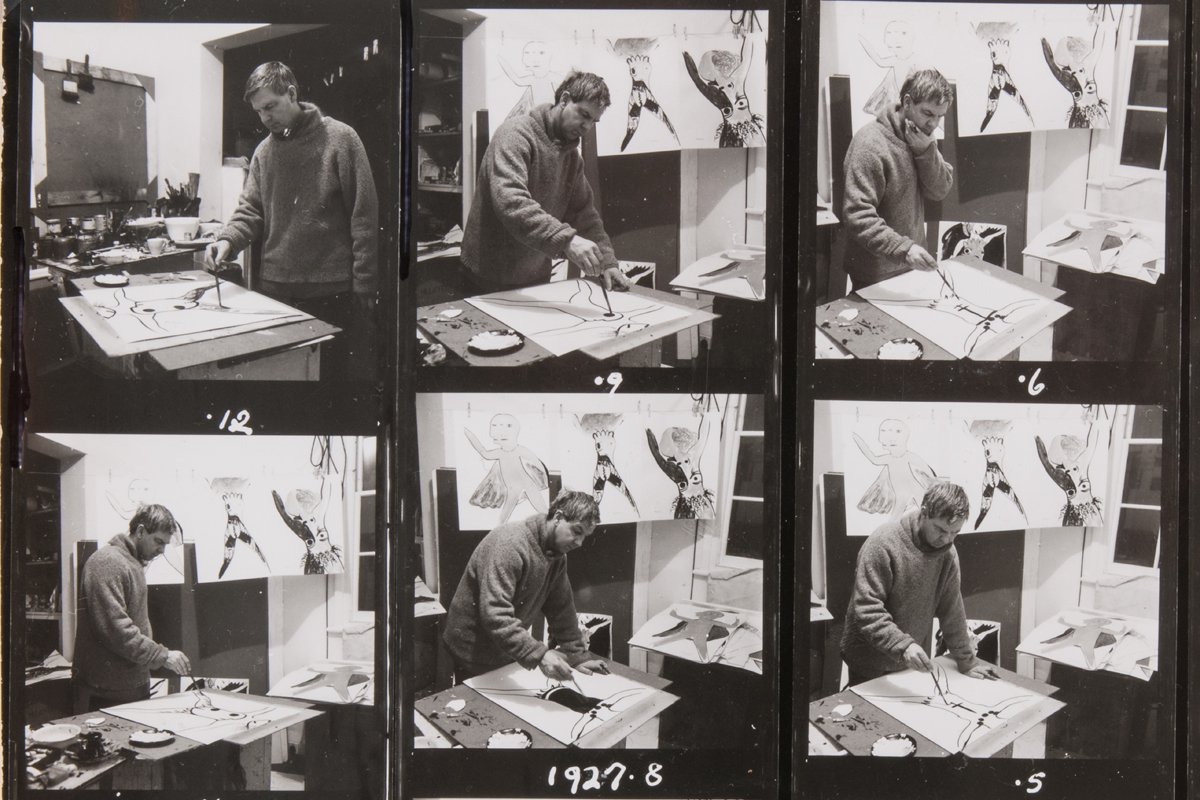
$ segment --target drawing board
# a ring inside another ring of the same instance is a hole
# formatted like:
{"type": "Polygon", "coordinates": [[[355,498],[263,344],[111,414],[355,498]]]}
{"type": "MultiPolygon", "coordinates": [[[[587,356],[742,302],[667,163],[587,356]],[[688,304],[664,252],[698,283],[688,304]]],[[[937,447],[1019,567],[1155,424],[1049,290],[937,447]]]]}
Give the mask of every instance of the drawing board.
{"type": "Polygon", "coordinates": [[[940,262],[937,270],[912,270],[858,291],[861,297],[958,357],[976,360],[998,360],[1071,310],[1055,300],[1062,292],[971,257],[960,257],[940,262]]]}
{"type": "Polygon", "coordinates": [[[249,695],[236,695],[206,690],[202,692],[182,692],[102,709],[103,712],[151,728],[164,730],[206,745],[222,740],[229,740],[254,729],[269,726],[295,718],[297,722],[312,714],[293,705],[279,705],[266,698],[249,695]]]}
{"type": "Polygon", "coordinates": [[[488,531],[505,522],[516,521],[535,514],[545,514],[550,502],[548,461],[557,463],[558,417],[524,412],[520,406],[498,405],[455,413],[454,419],[459,529],[488,531]]]}
{"type": "Polygon", "coordinates": [[[1153,283],[1163,274],[1165,254],[1165,226],[1162,222],[1081,211],[1066,214],[1036,235],[1023,251],[1024,255],[1064,266],[1095,273],[1111,273],[1153,283]]]}
{"type": "Polygon", "coordinates": [[[680,602],[671,604],[668,608],[656,614],[640,627],[628,643],[633,646],[698,663],[727,665],[758,674],[762,674],[762,613],[726,608],[705,603],[680,602]],[[703,642],[703,654],[698,644],[703,642]]]}

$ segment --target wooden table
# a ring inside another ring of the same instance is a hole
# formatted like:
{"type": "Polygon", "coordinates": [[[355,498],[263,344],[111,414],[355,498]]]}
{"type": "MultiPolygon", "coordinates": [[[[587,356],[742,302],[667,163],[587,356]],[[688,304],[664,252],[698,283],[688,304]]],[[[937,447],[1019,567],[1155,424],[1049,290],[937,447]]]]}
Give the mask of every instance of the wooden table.
{"type": "Polygon", "coordinates": [[[910,338],[920,343],[923,349],[922,360],[955,360],[954,356],[936,344],[855,294],[818,306],[815,317],[818,338],[824,337],[839,352],[859,358],[876,358],[879,348],[886,342],[899,338],[910,338]],[[840,313],[854,311],[856,316],[850,321],[839,318],[840,313]]]}

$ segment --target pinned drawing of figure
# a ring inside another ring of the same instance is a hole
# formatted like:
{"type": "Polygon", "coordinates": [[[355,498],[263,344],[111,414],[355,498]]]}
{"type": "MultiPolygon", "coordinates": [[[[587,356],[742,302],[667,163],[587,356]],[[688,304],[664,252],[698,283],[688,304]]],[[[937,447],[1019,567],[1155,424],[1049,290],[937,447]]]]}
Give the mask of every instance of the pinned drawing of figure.
{"type": "Polygon", "coordinates": [[[1047,447],[1039,436],[1034,437],[1039,458],[1047,474],[1064,493],[1066,498],[1061,514],[1061,523],[1064,527],[1097,526],[1103,524],[1102,499],[1094,496],[1089,472],[1098,437],[1096,421],[1092,420],[1089,424],[1085,442],[1076,436],[1068,434],[1055,436],[1047,447]]]}
{"type": "Polygon", "coordinates": [[[751,110],[746,89],[747,78],[753,55],[753,42],[748,38],[743,38],[739,55],[726,50],[709,50],[702,55],[698,64],[688,52],[683,53],[686,69],[697,89],[721,113],[722,121],[715,132],[719,147],[754,147],[765,145],[764,121],[762,117],[751,110]]]}
{"type": "Polygon", "coordinates": [[[1072,105],[1066,115],[1068,128],[1107,128],[1109,123],[1107,113],[1108,103],[1100,97],[1098,85],[1095,79],[1095,68],[1102,52],[1105,38],[1102,30],[1097,28],[1092,41],[1076,36],[1065,36],[1053,49],[1045,38],[1041,39],[1043,54],[1047,65],[1056,79],[1071,95],[1072,105]]]}
{"type": "Polygon", "coordinates": [[[1005,438],[1012,425],[1011,420],[975,420],[968,425],[969,432],[980,441],[985,459],[985,468],[979,513],[974,525],[974,529],[979,529],[991,507],[995,493],[998,491],[1007,496],[1024,518],[1028,519],[1020,501],[1004,473],[1002,464],[1005,452],[1005,438]]]}
{"type": "Polygon", "coordinates": [[[1035,125],[1033,116],[1007,68],[1007,64],[1011,51],[1011,38],[1018,28],[1018,24],[1011,22],[987,22],[972,26],[975,35],[988,46],[992,67],[988,84],[987,109],[979,131],[984,132],[998,108],[1001,92],[1015,99],[1028,118],[1031,126],[1035,125]]]}
{"type": "Polygon", "coordinates": [[[535,106],[555,102],[555,89],[563,77],[552,70],[551,63],[552,59],[545,41],[532,40],[525,43],[522,49],[521,69],[514,68],[503,55],[498,56],[499,65],[507,78],[524,91],[521,97],[509,112],[506,119],[528,114],[535,106]]]}
{"type": "Polygon", "coordinates": [[[706,416],[701,422],[697,433],[682,427],[667,427],[657,442],[651,429],[646,429],[647,444],[654,459],[662,471],[676,486],[678,494],[671,504],[674,519],[713,519],[716,515],[713,492],[705,487],[700,463],[709,433],[709,420],[706,416]]]}
{"type": "Polygon", "coordinates": [[[678,144],[678,136],[666,113],[658,102],[648,84],[653,67],[648,54],[659,44],[657,38],[622,38],[608,41],[609,50],[617,57],[624,58],[629,70],[631,81],[631,89],[627,107],[627,127],[620,149],[624,153],[638,128],[643,109],[657,117],[665,126],[678,144]]]}
{"type": "Polygon", "coordinates": [[[856,508],[866,512],[896,516],[919,507],[926,490],[936,481],[937,474],[922,457],[908,449],[910,430],[906,422],[895,419],[885,419],[879,425],[878,440],[884,449],[882,453],[875,453],[859,435],[853,434],[854,441],[860,451],[873,464],[882,468],[879,475],[859,500],[856,508]]]}
{"type": "MultiPolygon", "coordinates": [[[[129,522],[140,509],[155,502],[155,490],[149,479],[137,477],[129,481],[125,499],[116,495],[111,488],[105,490],[106,498],[110,506],[125,523],[129,522]]],[[[154,561],[167,564],[175,574],[182,578],[184,571],[184,552],[179,532],[173,534],[171,543],[154,561]]]]}
{"type": "Polygon", "coordinates": [[[858,36],[861,46],[871,60],[880,68],[886,70],[884,77],[865,103],[862,110],[873,117],[900,104],[899,91],[915,64],[912,29],[906,20],[890,20],[884,30],[884,44],[886,53],[879,53],[864,36],[858,36]]]}
{"type": "Polygon", "coordinates": [[[342,573],[343,567],[340,548],[331,541],[326,522],[329,503],[329,481],[323,481],[320,496],[306,489],[293,490],[288,493],[286,501],[275,491],[271,492],[275,507],[283,521],[304,544],[306,549],[302,564],[303,575],[342,573]]]}
{"type": "Polygon", "coordinates": [[[1004,267],[1006,262],[1006,226],[974,222],[961,222],[957,223],[941,223],[946,226],[940,235],[939,261],[964,256],[974,257],[999,267],[1004,267]]]}
{"type": "Polygon", "coordinates": [[[226,522],[223,555],[223,560],[218,573],[218,579],[223,577],[232,562],[239,541],[254,553],[270,571],[269,562],[257,543],[248,530],[241,517],[241,513],[245,489],[249,482],[247,478],[215,478],[209,481],[210,489],[219,496],[225,508],[226,522]]]}
{"type": "Polygon", "coordinates": [[[615,428],[621,423],[622,415],[618,413],[589,413],[575,418],[581,430],[592,437],[596,453],[596,463],[593,474],[592,494],[598,505],[602,501],[606,487],[610,485],[616,488],[625,498],[636,512],[637,506],[628,486],[621,477],[612,458],[615,445],[615,428]]]}
{"type": "Polygon", "coordinates": [[[522,499],[527,500],[539,514],[545,514],[548,507],[546,493],[549,485],[547,468],[538,456],[519,442],[520,424],[514,415],[500,413],[493,416],[489,425],[489,434],[495,447],[485,448],[470,430],[464,431],[469,442],[482,459],[495,462],[469,499],[470,504],[482,508],[501,508],[499,523],[506,522],[522,499]]]}

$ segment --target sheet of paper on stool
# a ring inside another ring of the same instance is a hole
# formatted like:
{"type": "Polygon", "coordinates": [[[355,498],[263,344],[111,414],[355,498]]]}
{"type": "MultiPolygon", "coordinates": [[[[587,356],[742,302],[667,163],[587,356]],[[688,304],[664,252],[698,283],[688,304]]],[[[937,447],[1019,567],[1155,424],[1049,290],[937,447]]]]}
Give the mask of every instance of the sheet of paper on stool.
{"type": "Polygon", "coordinates": [[[1036,235],[1023,251],[1025,255],[1065,266],[1096,273],[1113,273],[1153,283],[1161,276],[1165,257],[1165,224],[1158,222],[1084,211],[1068,213],[1036,235]]]}
{"type": "Polygon", "coordinates": [[[941,691],[936,689],[930,673],[907,670],[888,674],[852,687],[852,691],[898,721],[950,752],[964,751],[988,738],[1006,734],[1014,738],[1045,717],[1043,713],[1031,721],[1022,715],[1037,708],[1057,710],[1063,703],[1005,680],[983,680],[962,675],[951,658],[944,656],[933,660],[941,691]]]}
{"type": "Polygon", "coordinates": [[[373,669],[370,665],[339,662],[319,662],[292,672],[282,678],[268,692],[269,696],[293,698],[300,700],[340,704],[357,704],[370,705],[374,702],[373,685],[373,669]]]}
{"type": "Polygon", "coordinates": [[[725,609],[687,603],[675,603],[643,624],[629,641],[630,645],[698,663],[718,663],[762,674],[762,613],[725,609]]]}
{"type": "Polygon", "coordinates": [[[1153,619],[1134,617],[1091,609],[1073,608],[1058,614],[1035,628],[1016,648],[1020,652],[1083,669],[1094,670],[1100,669],[1148,681],[1158,667],[1158,623],[1153,619]]]}
{"type": "Polygon", "coordinates": [[[564,683],[547,677],[539,669],[527,670],[517,664],[512,664],[465,681],[467,685],[521,719],[561,742],[570,745],[594,731],[606,722],[653,695],[653,688],[615,673],[585,675],[577,671],[572,671],[572,680],[564,683]]]}

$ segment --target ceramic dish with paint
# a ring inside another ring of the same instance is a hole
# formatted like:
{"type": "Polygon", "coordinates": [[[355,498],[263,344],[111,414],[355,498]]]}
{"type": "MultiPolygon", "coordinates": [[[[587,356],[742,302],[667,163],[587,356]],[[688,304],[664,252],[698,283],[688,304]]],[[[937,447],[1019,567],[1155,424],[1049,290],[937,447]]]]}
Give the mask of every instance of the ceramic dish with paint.
{"type": "Polygon", "coordinates": [[[500,356],[515,352],[525,345],[525,337],[509,328],[503,330],[490,330],[474,335],[467,343],[467,347],[470,353],[482,356],[500,356]]]}
{"type": "Polygon", "coordinates": [[[62,745],[77,738],[81,732],[80,726],[72,724],[52,724],[30,731],[29,738],[36,743],[46,745],[62,745]]]}
{"type": "Polygon", "coordinates": [[[922,358],[924,353],[923,345],[917,340],[906,337],[889,340],[879,347],[876,357],[881,360],[918,360],[922,358]]]}
{"type": "Polygon", "coordinates": [[[878,757],[910,757],[915,756],[917,745],[912,736],[902,733],[892,733],[879,738],[871,747],[871,755],[878,757]]]}
{"type": "Polygon", "coordinates": [[[486,744],[487,749],[530,749],[532,745],[532,738],[528,732],[519,728],[507,728],[496,732],[489,737],[486,744]]]}
{"type": "Polygon", "coordinates": [[[96,286],[111,287],[118,287],[128,285],[130,277],[126,274],[107,274],[105,275],[98,275],[93,279],[96,286]]]}
{"type": "Polygon", "coordinates": [[[129,737],[129,741],[132,745],[146,747],[152,747],[163,746],[172,742],[175,738],[173,734],[168,731],[153,729],[143,729],[132,733],[129,737]]]}

